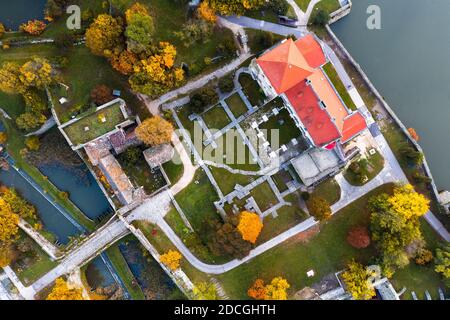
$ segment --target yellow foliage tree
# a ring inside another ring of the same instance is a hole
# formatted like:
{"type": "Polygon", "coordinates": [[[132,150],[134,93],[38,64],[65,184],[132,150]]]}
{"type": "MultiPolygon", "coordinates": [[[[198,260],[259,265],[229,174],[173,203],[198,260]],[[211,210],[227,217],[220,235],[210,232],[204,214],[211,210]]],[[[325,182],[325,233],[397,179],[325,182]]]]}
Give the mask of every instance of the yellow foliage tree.
{"type": "Polygon", "coordinates": [[[55,285],[50,293],[47,297],[46,300],[84,300],[83,296],[82,295],[82,289],[80,288],[70,288],[65,280],[61,278],[59,278],[55,280],[55,285]]]}
{"type": "Polygon", "coordinates": [[[52,75],[53,71],[51,64],[45,58],[37,57],[33,57],[30,61],[26,62],[20,69],[20,79],[24,85],[28,87],[32,86],[42,88],[50,84],[54,80],[52,75]]]}
{"type": "Polygon", "coordinates": [[[138,2],[136,3],[134,3],[130,8],[126,10],[125,14],[125,18],[128,25],[130,23],[133,17],[133,15],[139,14],[142,15],[149,15],[148,8],[144,5],[138,2]]]}
{"type": "Polygon", "coordinates": [[[0,268],[7,266],[10,264],[14,256],[14,253],[12,249],[10,244],[0,244],[0,268]]]}
{"type": "Polygon", "coordinates": [[[376,294],[373,286],[369,280],[371,274],[366,267],[353,260],[348,264],[347,269],[342,275],[345,284],[347,289],[355,300],[368,300],[372,298],[376,294]]]}
{"type": "Polygon", "coordinates": [[[403,216],[407,219],[414,217],[419,217],[424,215],[429,209],[429,201],[426,197],[421,194],[417,193],[414,189],[412,185],[408,184],[400,187],[395,188],[393,196],[389,197],[388,202],[391,206],[394,211],[399,214],[403,216]]]}
{"type": "Polygon", "coordinates": [[[2,37],[6,31],[6,30],[3,24],[1,22],[0,24],[0,38],[2,38],[2,37]]]}
{"type": "Polygon", "coordinates": [[[212,9],[217,12],[223,15],[230,15],[234,14],[241,15],[247,10],[257,9],[267,4],[267,0],[205,0],[212,9]]]}
{"type": "Polygon", "coordinates": [[[18,231],[19,216],[13,212],[9,204],[2,198],[0,198],[0,242],[7,243],[11,242],[13,238],[17,235],[18,231]]]}
{"type": "Polygon", "coordinates": [[[0,144],[5,144],[7,141],[8,137],[6,132],[0,132],[0,144]]]}
{"type": "Polygon", "coordinates": [[[86,32],[86,45],[93,53],[97,55],[109,57],[112,55],[113,49],[120,45],[122,40],[123,27],[123,23],[122,19],[113,17],[109,15],[105,14],[100,14],[89,27],[86,32]]]}
{"type": "Polygon", "coordinates": [[[290,286],[286,279],[285,279],[281,277],[277,277],[272,280],[270,284],[266,285],[265,290],[265,300],[287,300],[287,289],[291,287],[290,286]]]}
{"type": "Polygon", "coordinates": [[[208,2],[204,1],[198,6],[197,11],[198,16],[206,21],[214,23],[216,22],[217,18],[213,9],[209,6],[208,2]]]}
{"type": "Polygon", "coordinates": [[[20,78],[20,67],[17,63],[11,62],[7,62],[2,65],[0,72],[0,90],[8,94],[13,94],[22,93],[26,90],[26,86],[22,82],[20,78]]]}
{"type": "Polygon", "coordinates": [[[177,251],[173,250],[169,250],[168,252],[160,256],[160,261],[166,265],[167,267],[173,271],[177,270],[180,266],[180,262],[182,258],[182,255],[177,251]]]}
{"type": "Polygon", "coordinates": [[[172,124],[162,118],[158,116],[154,116],[145,120],[137,127],[135,131],[137,138],[143,142],[148,145],[154,146],[170,142],[172,137],[173,132],[173,128],[172,124]]]}
{"type": "Polygon", "coordinates": [[[238,230],[242,236],[243,239],[252,243],[256,243],[256,241],[263,227],[263,224],[260,218],[257,214],[251,212],[243,211],[240,215],[239,223],[237,227],[238,230]]]}

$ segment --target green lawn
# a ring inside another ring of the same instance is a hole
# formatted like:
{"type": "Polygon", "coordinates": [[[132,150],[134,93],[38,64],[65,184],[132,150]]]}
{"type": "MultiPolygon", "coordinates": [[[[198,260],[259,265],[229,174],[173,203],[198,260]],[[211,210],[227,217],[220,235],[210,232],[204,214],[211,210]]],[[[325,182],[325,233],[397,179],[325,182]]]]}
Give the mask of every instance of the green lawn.
{"type": "Polygon", "coordinates": [[[273,175],[272,178],[273,180],[280,192],[283,192],[287,190],[288,188],[286,184],[290,181],[292,181],[293,180],[289,173],[288,172],[284,170],[280,170],[280,171],[273,175]]]}
{"type": "Polygon", "coordinates": [[[16,242],[26,241],[31,244],[31,248],[30,252],[33,256],[32,258],[28,257],[28,254],[20,253],[16,253],[19,255],[15,262],[11,264],[12,269],[14,270],[21,281],[25,286],[30,285],[57,265],[57,262],[51,260],[49,256],[40,248],[38,244],[22,231],[19,231],[19,238],[16,242]]]}
{"type": "Polygon", "coordinates": [[[295,1],[300,8],[303,12],[307,12],[305,11],[307,10],[309,3],[312,1],[310,0],[295,0],[295,1]]]}
{"type": "Polygon", "coordinates": [[[329,14],[333,13],[341,7],[339,1],[340,0],[321,0],[321,1],[317,3],[314,7],[309,21],[311,21],[312,20],[319,10],[323,10],[329,14]]]}
{"type": "Polygon", "coordinates": [[[336,71],[333,65],[330,62],[323,66],[323,69],[326,74],[332,83],[342,99],[347,107],[351,110],[355,110],[357,109],[351,97],[339,76],[336,71]]]}
{"type": "Polygon", "coordinates": [[[373,155],[368,155],[367,159],[363,159],[357,160],[363,174],[367,176],[367,181],[363,183],[359,180],[357,175],[349,168],[344,172],[344,176],[347,181],[351,184],[357,186],[361,186],[365,184],[370,181],[378,175],[384,167],[384,159],[380,153],[378,151],[373,155]]]}
{"type": "Polygon", "coordinates": [[[68,136],[74,146],[84,144],[101,136],[115,129],[117,125],[118,125],[125,121],[125,118],[120,107],[120,103],[118,102],[112,105],[97,111],[94,110],[87,114],[83,114],[79,116],[80,119],[63,128],[64,131],[68,136]]]}
{"type": "Polygon", "coordinates": [[[178,181],[182,176],[184,172],[184,167],[181,161],[179,153],[175,150],[174,149],[175,153],[174,156],[171,161],[164,163],[162,166],[172,185],[173,185],[178,182],[178,181]]]}
{"type": "Polygon", "coordinates": [[[277,276],[284,276],[292,286],[288,293],[293,294],[297,291],[318,281],[326,275],[341,270],[350,259],[354,258],[366,264],[375,253],[373,246],[362,250],[353,249],[346,241],[347,232],[353,226],[368,223],[369,215],[365,209],[368,199],[373,195],[392,190],[393,185],[385,185],[375,190],[348,206],[332,217],[330,221],[321,227],[320,233],[314,236],[306,243],[293,239],[287,241],[277,247],[226,273],[218,276],[226,292],[231,298],[240,299],[247,299],[247,290],[256,278],[261,278],[268,281],[277,276]],[[307,278],[306,272],[312,268],[315,272],[315,277],[307,278]]]}
{"type": "Polygon", "coordinates": [[[239,77],[239,82],[242,87],[242,90],[253,106],[260,106],[263,102],[266,97],[262,90],[258,84],[250,75],[246,73],[242,73],[239,77]]]}
{"type": "Polygon", "coordinates": [[[290,195],[285,198],[286,201],[291,203],[291,206],[285,206],[278,210],[277,211],[278,216],[275,218],[271,215],[265,217],[263,222],[264,224],[263,230],[258,238],[257,244],[261,244],[269,240],[305,220],[309,216],[299,208],[299,203],[300,199],[299,194],[294,193],[290,195]]]}
{"type": "Polygon", "coordinates": [[[330,204],[331,205],[335,203],[340,200],[341,194],[341,190],[339,185],[334,178],[325,181],[318,185],[315,189],[313,193],[313,196],[315,196],[323,198],[327,200],[330,204]]]}
{"type": "Polygon", "coordinates": [[[253,181],[259,177],[255,176],[250,176],[238,174],[231,174],[228,170],[211,166],[210,169],[223,194],[225,195],[231,193],[234,189],[235,185],[238,184],[242,186],[245,186],[249,184],[253,181]]]}
{"type": "Polygon", "coordinates": [[[72,116],[90,108],[90,92],[96,85],[103,84],[113,89],[121,90],[121,96],[126,102],[127,106],[143,120],[150,115],[149,111],[141,101],[130,91],[127,78],[116,71],[111,67],[107,60],[101,57],[95,56],[84,46],[77,46],[69,51],[67,56],[68,60],[67,65],[63,68],[62,73],[63,83],[70,87],[67,94],[59,94],[55,88],[52,90],[53,100],[59,118],[62,123],[70,120],[72,116]],[[69,101],[61,106],[58,101],[61,96],[67,97],[69,101]]]}
{"type": "Polygon", "coordinates": [[[205,122],[207,126],[210,130],[219,130],[223,128],[230,123],[230,120],[225,111],[220,104],[218,104],[212,108],[207,111],[206,113],[202,114],[202,117],[205,122]]]}
{"type": "Polygon", "coordinates": [[[254,200],[255,200],[259,207],[263,212],[278,203],[278,200],[270,187],[269,183],[268,182],[264,182],[255,188],[250,192],[250,195],[253,196],[254,200]]]}
{"type": "Polygon", "coordinates": [[[204,229],[205,223],[214,219],[221,219],[215,208],[213,202],[218,200],[216,192],[205,173],[199,169],[195,175],[194,180],[190,185],[175,196],[175,198],[183,210],[189,221],[194,229],[201,237],[206,236],[205,234],[201,232],[204,229]]]}
{"type": "Polygon", "coordinates": [[[277,116],[272,115],[267,122],[261,124],[259,127],[264,132],[268,142],[273,146],[281,147],[283,145],[290,143],[292,139],[301,137],[302,135],[300,131],[291,117],[289,111],[283,108],[277,116]]]}
{"type": "Polygon", "coordinates": [[[133,300],[145,300],[145,297],[141,289],[131,271],[129,268],[127,263],[119,249],[118,244],[115,244],[106,250],[107,255],[111,261],[115,269],[119,276],[122,280],[127,290],[130,294],[133,300]]]}
{"type": "Polygon", "coordinates": [[[246,105],[239,95],[238,93],[235,93],[225,100],[226,103],[235,117],[236,118],[238,118],[248,112],[248,109],[246,105]]]}

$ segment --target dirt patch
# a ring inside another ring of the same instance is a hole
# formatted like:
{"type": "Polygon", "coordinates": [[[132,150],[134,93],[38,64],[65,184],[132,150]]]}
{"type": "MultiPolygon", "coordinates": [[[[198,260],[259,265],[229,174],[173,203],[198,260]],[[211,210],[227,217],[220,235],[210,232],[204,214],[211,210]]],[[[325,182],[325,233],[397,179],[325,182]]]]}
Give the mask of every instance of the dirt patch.
{"type": "Polygon", "coordinates": [[[320,226],[318,225],[316,225],[314,226],[303,232],[302,232],[291,238],[290,242],[292,243],[290,244],[303,243],[307,243],[312,238],[320,232],[320,226]]]}

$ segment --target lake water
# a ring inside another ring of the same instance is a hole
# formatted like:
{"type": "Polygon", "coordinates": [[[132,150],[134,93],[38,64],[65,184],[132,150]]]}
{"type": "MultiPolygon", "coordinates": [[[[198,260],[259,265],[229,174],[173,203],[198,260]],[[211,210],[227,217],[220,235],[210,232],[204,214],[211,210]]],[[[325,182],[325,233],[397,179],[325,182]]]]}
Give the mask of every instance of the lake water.
{"type": "Polygon", "coordinates": [[[0,22],[4,24],[7,29],[18,30],[19,26],[29,20],[34,19],[38,19],[42,20],[44,17],[44,11],[47,0],[0,0],[0,22]]]}
{"type": "Polygon", "coordinates": [[[448,62],[450,55],[450,0],[355,0],[351,14],[332,26],[333,30],[345,46],[365,71],[374,84],[406,126],[415,128],[420,137],[420,143],[426,155],[438,188],[450,190],[450,172],[449,168],[450,152],[450,66],[448,62]],[[370,30],[366,28],[367,8],[374,3],[381,8],[381,30],[370,30]]]}
{"type": "Polygon", "coordinates": [[[84,165],[76,170],[59,165],[48,165],[39,168],[40,170],[59,190],[68,192],[70,200],[88,217],[93,220],[99,219],[100,217],[105,216],[113,212],[113,211],[108,201],[98,185],[95,179],[89,171],[84,165]]]}

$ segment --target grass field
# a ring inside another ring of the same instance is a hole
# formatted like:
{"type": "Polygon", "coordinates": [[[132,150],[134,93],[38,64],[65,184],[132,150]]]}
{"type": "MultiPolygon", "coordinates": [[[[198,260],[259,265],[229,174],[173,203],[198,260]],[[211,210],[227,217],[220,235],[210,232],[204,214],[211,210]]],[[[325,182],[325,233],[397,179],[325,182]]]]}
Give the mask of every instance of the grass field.
{"type": "Polygon", "coordinates": [[[260,106],[263,102],[266,97],[265,96],[262,90],[256,81],[252,79],[250,75],[246,73],[242,73],[239,77],[239,82],[242,87],[242,90],[253,106],[260,106]]]}
{"type": "Polygon", "coordinates": [[[220,104],[218,104],[212,108],[207,111],[206,113],[202,114],[202,117],[205,122],[207,126],[210,130],[220,130],[230,123],[230,120],[225,111],[220,104]]]}
{"type": "Polygon", "coordinates": [[[289,293],[293,294],[297,291],[318,281],[324,276],[342,269],[349,259],[355,258],[363,263],[367,263],[375,253],[373,246],[362,250],[353,249],[346,241],[347,232],[353,226],[368,223],[369,213],[364,209],[369,198],[373,195],[392,190],[392,185],[385,185],[375,190],[351,204],[332,217],[330,221],[321,227],[320,233],[313,236],[306,242],[298,240],[294,237],[275,248],[258,256],[249,262],[218,277],[228,295],[236,299],[247,299],[247,288],[259,277],[269,282],[273,277],[280,276],[285,277],[291,285],[289,293]],[[312,278],[307,277],[306,272],[313,269],[316,275],[312,278]]]}
{"type": "Polygon", "coordinates": [[[277,204],[278,203],[278,199],[277,199],[268,182],[264,182],[250,191],[250,195],[253,196],[254,199],[258,205],[262,212],[277,204]]]}
{"type": "Polygon", "coordinates": [[[323,182],[316,187],[312,195],[315,196],[323,198],[328,201],[331,206],[333,204],[340,200],[341,194],[341,190],[339,185],[334,178],[333,179],[329,179],[323,182]]]}
{"type": "Polygon", "coordinates": [[[235,117],[236,118],[238,118],[248,112],[248,109],[246,105],[239,95],[238,93],[235,93],[225,100],[226,103],[235,117]]]}
{"type": "Polygon", "coordinates": [[[363,183],[359,180],[357,176],[351,169],[347,169],[344,173],[345,179],[351,184],[357,186],[361,186],[365,184],[370,181],[378,175],[384,167],[384,159],[381,154],[377,151],[374,155],[369,155],[366,159],[362,159],[358,161],[360,167],[362,171],[367,177],[367,181],[363,183]]]}

